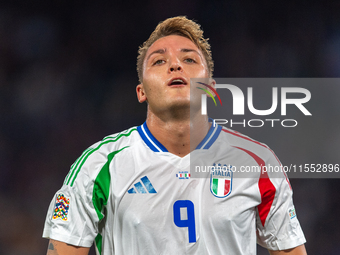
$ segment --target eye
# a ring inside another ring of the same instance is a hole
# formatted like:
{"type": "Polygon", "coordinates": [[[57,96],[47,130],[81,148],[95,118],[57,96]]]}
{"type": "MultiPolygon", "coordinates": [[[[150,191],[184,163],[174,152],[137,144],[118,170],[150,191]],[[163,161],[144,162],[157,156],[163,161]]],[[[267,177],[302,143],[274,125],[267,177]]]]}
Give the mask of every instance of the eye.
{"type": "Polygon", "coordinates": [[[194,59],[190,58],[186,58],[184,61],[188,63],[196,63],[196,61],[194,59]]]}
{"type": "Polygon", "coordinates": [[[164,63],[165,61],[161,59],[160,59],[156,61],[152,64],[154,65],[158,65],[164,63]]]}

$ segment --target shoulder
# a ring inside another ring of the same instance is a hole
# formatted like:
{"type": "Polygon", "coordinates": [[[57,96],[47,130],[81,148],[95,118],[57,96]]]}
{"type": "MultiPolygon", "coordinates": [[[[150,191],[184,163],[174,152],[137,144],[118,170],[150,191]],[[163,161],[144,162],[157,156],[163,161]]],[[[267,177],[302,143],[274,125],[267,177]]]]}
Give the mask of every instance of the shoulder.
{"type": "Polygon", "coordinates": [[[137,127],[132,127],[130,128],[125,130],[121,132],[110,135],[105,137],[100,141],[91,146],[93,153],[104,154],[102,155],[107,155],[123,148],[128,147],[134,146],[134,145],[140,138],[137,131],[137,127]]]}
{"type": "Polygon", "coordinates": [[[223,143],[228,145],[229,148],[231,148],[233,156],[234,156],[241,160],[245,165],[240,164],[244,167],[245,174],[254,168],[257,172],[261,168],[261,177],[265,176],[271,178],[275,178],[274,182],[278,183],[282,183],[283,180],[286,180],[288,185],[291,189],[289,181],[280,160],[272,149],[267,145],[238,132],[227,128],[223,127],[221,131],[221,139],[223,143]],[[247,158],[252,160],[250,161],[244,160],[247,158]],[[248,162],[253,162],[252,164],[248,162]],[[264,171],[262,174],[262,170],[264,171]]]}
{"type": "Polygon", "coordinates": [[[221,142],[227,144],[233,148],[239,151],[242,151],[252,156],[256,155],[257,156],[264,160],[265,162],[269,160],[273,160],[279,163],[280,164],[279,160],[273,150],[267,145],[239,132],[233,130],[225,127],[222,127],[221,133],[219,139],[221,142]]]}
{"type": "Polygon", "coordinates": [[[139,138],[137,131],[137,127],[132,127],[121,132],[110,135],[105,137],[100,141],[96,143],[91,146],[82,154],[82,158],[88,160],[91,158],[94,158],[106,160],[109,155],[113,153],[117,153],[123,149],[128,148],[132,146],[136,143],[139,138]]]}
{"type": "Polygon", "coordinates": [[[88,179],[92,180],[96,178],[99,173],[103,168],[107,164],[111,161],[113,157],[119,154],[124,150],[128,150],[136,144],[140,138],[137,131],[137,127],[132,127],[126,130],[104,137],[102,140],[95,143],[85,150],[77,160],[73,163],[67,176],[64,184],[72,186],[76,180],[84,179],[88,179]]]}
{"type": "Polygon", "coordinates": [[[232,146],[238,146],[247,149],[252,149],[263,150],[265,151],[270,149],[266,144],[258,141],[252,138],[237,131],[224,127],[222,127],[221,132],[221,137],[224,141],[229,143],[232,146]]]}

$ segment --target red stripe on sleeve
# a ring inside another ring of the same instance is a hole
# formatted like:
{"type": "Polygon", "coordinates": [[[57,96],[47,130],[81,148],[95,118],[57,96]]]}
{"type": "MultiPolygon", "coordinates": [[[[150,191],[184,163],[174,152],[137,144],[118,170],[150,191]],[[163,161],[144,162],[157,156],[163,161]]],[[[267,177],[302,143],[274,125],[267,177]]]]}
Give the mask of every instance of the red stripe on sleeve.
{"type": "MultiPolygon", "coordinates": [[[[252,139],[241,134],[236,131],[233,132],[229,130],[222,128],[222,131],[244,139],[257,144],[261,146],[266,148],[271,151],[271,152],[274,156],[281,167],[282,167],[282,165],[280,161],[277,157],[275,153],[267,146],[266,145],[252,139]]],[[[288,177],[284,171],[283,172],[283,173],[290,188],[292,191],[292,188],[289,181],[288,177]]]]}
{"type": "Polygon", "coordinates": [[[237,147],[235,147],[245,152],[253,158],[261,168],[261,173],[260,178],[258,184],[261,196],[261,204],[258,205],[258,210],[260,219],[263,226],[264,226],[272,204],[275,196],[276,190],[274,186],[270,180],[267,173],[263,171],[263,166],[265,166],[265,162],[259,157],[255,154],[243,148],[237,147]]]}

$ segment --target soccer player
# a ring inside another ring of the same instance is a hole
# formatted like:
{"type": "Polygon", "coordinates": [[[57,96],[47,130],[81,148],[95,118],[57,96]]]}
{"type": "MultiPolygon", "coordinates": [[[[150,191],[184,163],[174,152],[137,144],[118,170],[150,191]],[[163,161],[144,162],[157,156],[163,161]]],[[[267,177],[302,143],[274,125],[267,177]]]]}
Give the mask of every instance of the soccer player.
{"type": "Polygon", "coordinates": [[[137,67],[140,83],[136,89],[139,102],[147,102],[147,118],[144,124],[107,137],[88,148],[73,164],[61,188],[53,198],[48,211],[43,236],[50,239],[47,254],[88,254],[90,247],[95,244],[97,254],[139,254],[256,254],[256,242],[268,249],[270,254],[306,254],[304,245],[305,239],[296,215],[292,199],[292,191],[288,180],[284,174],[279,179],[262,170],[248,178],[237,178],[238,173],[230,171],[233,166],[258,165],[261,170],[264,165],[281,166],[275,154],[265,145],[231,130],[210,124],[205,114],[201,116],[198,97],[190,97],[190,78],[206,78],[211,86],[215,86],[212,78],[213,64],[209,45],[198,24],[184,17],[174,17],[161,22],[139,50],[137,67]],[[193,178],[190,169],[190,157],[217,168],[205,178],[193,178]]]}

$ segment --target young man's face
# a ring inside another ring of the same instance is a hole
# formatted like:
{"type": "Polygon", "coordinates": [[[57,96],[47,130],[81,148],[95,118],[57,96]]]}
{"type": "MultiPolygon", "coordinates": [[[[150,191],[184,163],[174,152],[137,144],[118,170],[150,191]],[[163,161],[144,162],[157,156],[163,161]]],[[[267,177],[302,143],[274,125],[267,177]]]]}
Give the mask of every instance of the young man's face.
{"type": "Polygon", "coordinates": [[[143,83],[137,86],[137,95],[140,102],[148,101],[149,109],[155,113],[161,113],[173,109],[186,107],[190,107],[190,78],[208,78],[209,74],[206,62],[202,53],[192,41],[184,37],[176,35],[171,35],[159,39],[149,48],[146,54],[143,65],[143,83]]]}

